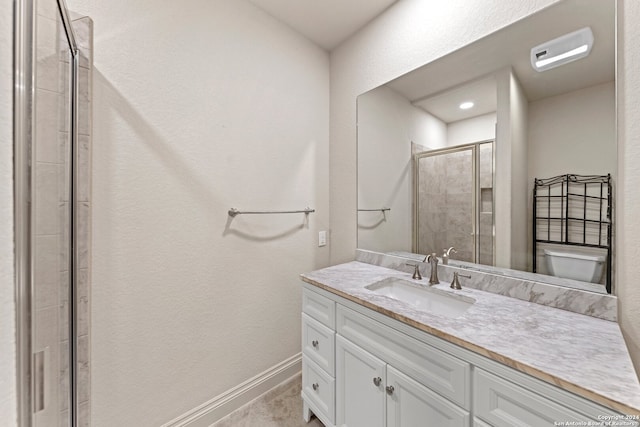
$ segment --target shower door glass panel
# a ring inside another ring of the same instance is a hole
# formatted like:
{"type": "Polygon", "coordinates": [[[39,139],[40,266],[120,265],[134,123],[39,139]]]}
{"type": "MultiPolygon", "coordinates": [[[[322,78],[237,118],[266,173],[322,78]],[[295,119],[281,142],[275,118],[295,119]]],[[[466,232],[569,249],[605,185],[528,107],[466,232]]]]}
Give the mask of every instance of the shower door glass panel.
{"type": "Polygon", "coordinates": [[[71,155],[70,150],[71,54],[56,0],[38,0],[35,19],[36,37],[35,87],[33,109],[34,115],[32,161],[32,245],[34,249],[32,258],[33,285],[33,324],[32,328],[34,392],[33,401],[33,426],[70,426],[69,404],[70,388],[69,290],[71,285],[70,222],[71,155]]]}
{"type": "Polygon", "coordinates": [[[424,152],[416,155],[416,247],[414,251],[421,254],[437,253],[439,257],[445,249],[453,245],[456,249],[455,259],[474,263],[476,255],[474,233],[475,182],[474,177],[475,169],[473,147],[467,148],[437,152],[424,152]]]}

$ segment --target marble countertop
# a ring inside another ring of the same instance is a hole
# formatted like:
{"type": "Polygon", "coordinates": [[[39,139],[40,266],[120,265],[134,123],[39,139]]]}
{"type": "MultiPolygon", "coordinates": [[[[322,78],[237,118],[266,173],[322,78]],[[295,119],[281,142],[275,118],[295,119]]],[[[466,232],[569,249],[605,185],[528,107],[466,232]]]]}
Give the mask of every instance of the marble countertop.
{"type": "Polygon", "coordinates": [[[301,275],[303,281],[350,300],[424,331],[579,395],[626,415],[640,415],[640,384],[619,327],[617,323],[470,288],[464,288],[457,291],[450,289],[448,284],[433,285],[432,289],[472,298],[476,301],[461,317],[453,318],[439,316],[415,309],[411,305],[375,293],[364,287],[388,277],[397,277],[428,287],[428,280],[414,281],[409,274],[386,268],[354,261],[301,275]]]}

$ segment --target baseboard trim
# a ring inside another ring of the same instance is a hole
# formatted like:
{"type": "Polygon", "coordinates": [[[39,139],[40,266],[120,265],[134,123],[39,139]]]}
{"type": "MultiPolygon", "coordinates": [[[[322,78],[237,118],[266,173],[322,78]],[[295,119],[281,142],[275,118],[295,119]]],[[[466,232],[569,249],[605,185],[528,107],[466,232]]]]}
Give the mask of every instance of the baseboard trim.
{"type": "Polygon", "coordinates": [[[235,387],[163,425],[162,427],[207,427],[266,392],[297,374],[301,371],[301,353],[297,354],[235,387]]]}

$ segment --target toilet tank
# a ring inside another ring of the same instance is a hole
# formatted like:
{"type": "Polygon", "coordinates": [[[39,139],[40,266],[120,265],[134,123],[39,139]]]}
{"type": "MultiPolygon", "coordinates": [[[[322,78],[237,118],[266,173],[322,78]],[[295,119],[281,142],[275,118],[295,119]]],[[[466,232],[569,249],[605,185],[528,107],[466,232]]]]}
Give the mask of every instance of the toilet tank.
{"type": "Polygon", "coordinates": [[[557,277],[565,278],[594,283],[599,283],[601,279],[604,268],[604,263],[607,257],[600,255],[588,255],[555,250],[544,249],[546,263],[550,274],[557,277]]]}

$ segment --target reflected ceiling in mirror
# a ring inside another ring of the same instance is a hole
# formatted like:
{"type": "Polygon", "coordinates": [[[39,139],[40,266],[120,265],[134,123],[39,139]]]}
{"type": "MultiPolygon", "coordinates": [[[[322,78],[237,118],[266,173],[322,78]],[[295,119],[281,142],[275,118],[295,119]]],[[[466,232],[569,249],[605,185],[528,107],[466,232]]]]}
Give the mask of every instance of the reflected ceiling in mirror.
{"type": "MultiPolygon", "coordinates": [[[[616,176],[615,95],[615,0],[564,0],[531,16],[358,97],[358,248],[412,257],[434,252],[441,256],[444,250],[454,245],[459,252],[451,255],[452,264],[597,292],[606,292],[608,269],[591,283],[574,280],[571,273],[559,272],[550,273],[543,250],[548,248],[582,255],[611,257],[605,249],[580,245],[534,244],[533,180],[571,174],[616,176]],[[541,72],[533,70],[530,57],[532,47],[588,26],[594,35],[593,46],[587,57],[541,72]],[[465,103],[473,103],[472,108],[463,108],[465,103]]],[[[598,231],[586,221],[562,220],[563,216],[574,217],[573,211],[582,202],[586,217],[603,213],[605,230],[614,214],[604,207],[593,208],[590,190],[586,190],[588,197],[565,196],[566,204],[547,206],[550,218],[558,211],[559,220],[548,224],[549,235],[556,233],[570,244],[581,232],[589,242],[598,231]]],[[[539,223],[540,207],[538,203],[535,223],[539,223]]],[[[611,246],[606,234],[600,234],[607,245],[611,246]]]]}

